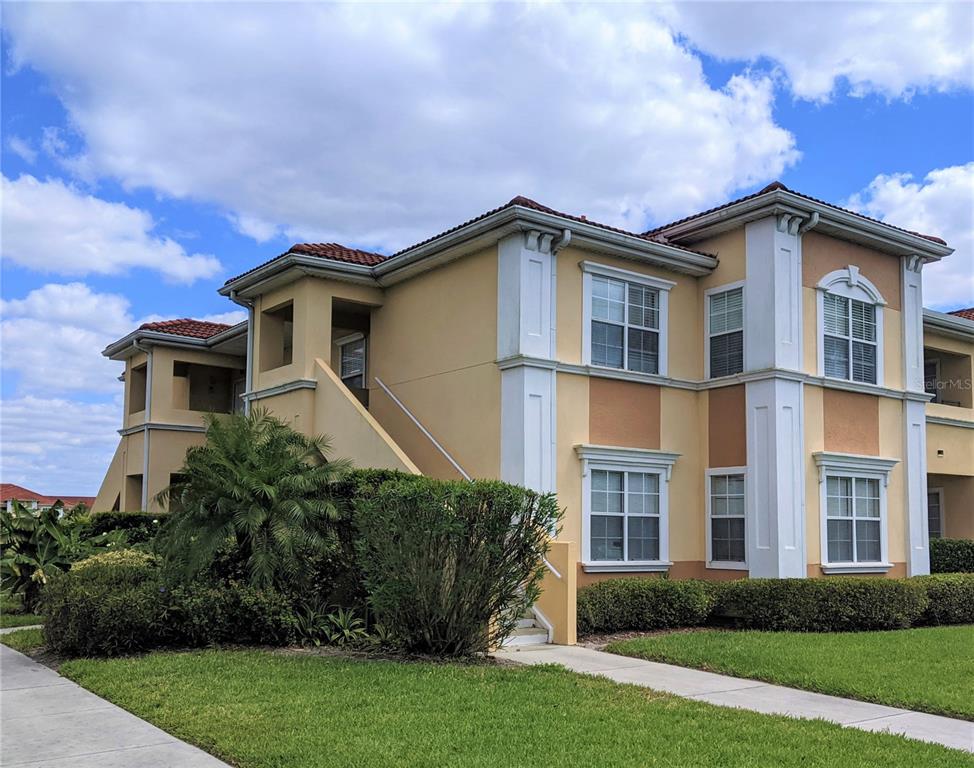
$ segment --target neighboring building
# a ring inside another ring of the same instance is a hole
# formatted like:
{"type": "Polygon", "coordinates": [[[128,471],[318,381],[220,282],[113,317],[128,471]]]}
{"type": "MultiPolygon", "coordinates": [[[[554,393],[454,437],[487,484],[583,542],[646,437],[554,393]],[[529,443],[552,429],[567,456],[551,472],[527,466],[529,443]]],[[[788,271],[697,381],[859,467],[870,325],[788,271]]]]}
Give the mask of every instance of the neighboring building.
{"type": "Polygon", "coordinates": [[[575,586],[620,575],[666,573],[675,578],[801,577],[845,573],[899,576],[929,571],[928,522],[939,514],[941,535],[973,535],[974,418],[970,398],[974,321],[922,311],[922,266],[953,253],[944,242],[852,213],[773,184],[761,192],[646,233],[631,233],[561,213],[522,197],[389,257],[332,244],[303,244],[227,282],[219,291],[250,311],[247,324],[203,330],[191,321],[140,329],[105,350],[114,359],[126,359],[126,414],[122,440],[95,507],[154,507],[153,496],[178,470],[184,448],[200,439],[200,411],[213,407],[210,398],[187,396],[187,365],[223,372],[219,411],[230,411],[238,399],[266,407],[304,432],[331,434],[335,452],[362,466],[389,467],[446,478],[468,476],[497,478],[556,493],[567,514],[548,558],[553,569],[538,607],[558,642],[573,642],[575,586]],[[939,364],[941,402],[930,404],[927,351],[939,364]]]}
{"type": "Polygon", "coordinates": [[[95,501],[95,497],[83,496],[48,496],[11,483],[1,483],[0,488],[0,507],[10,510],[14,500],[31,509],[47,509],[60,501],[66,510],[81,504],[91,509],[95,501]]]}

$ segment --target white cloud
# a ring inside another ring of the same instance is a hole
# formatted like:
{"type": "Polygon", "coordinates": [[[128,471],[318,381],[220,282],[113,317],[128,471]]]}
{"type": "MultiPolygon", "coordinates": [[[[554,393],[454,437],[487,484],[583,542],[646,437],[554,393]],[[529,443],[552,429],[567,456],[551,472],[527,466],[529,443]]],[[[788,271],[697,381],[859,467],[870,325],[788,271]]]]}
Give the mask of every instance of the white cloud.
{"type": "Polygon", "coordinates": [[[82,283],[48,284],[32,291],[23,299],[3,300],[0,304],[0,339],[4,348],[0,363],[4,371],[17,372],[21,391],[42,394],[84,391],[102,393],[118,392],[122,385],[115,379],[121,371],[119,364],[103,357],[100,352],[107,344],[133,330],[136,322],[129,313],[129,302],[120,296],[95,292],[82,283]]]}
{"type": "Polygon", "coordinates": [[[637,229],[721,201],[738,189],[776,177],[798,159],[793,136],[774,122],[772,80],[741,74],[720,90],[708,85],[698,58],[676,41],[654,6],[481,5],[205,4],[35,4],[11,7],[5,15],[13,66],[29,65],[47,75],[85,144],[82,153],[66,160],[69,167],[117,179],[128,188],[148,187],[164,195],[216,203],[240,231],[261,242],[282,231],[294,239],[336,240],[377,248],[398,248],[521,194],[593,219],[637,229]]]}
{"type": "Polygon", "coordinates": [[[44,493],[68,495],[94,495],[97,491],[119,439],[117,432],[121,422],[121,402],[86,403],[57,398],[46,398],[28,395],[0,402],[0,426],[4,435],[0,445],[0,474],[5,482],[13,482],[44,493]]]}
{"type": "Polygon", "coordinates": [[[7,140],[6,143],[11,152],[18,156],[28,164],[33,164],[36,160],[38,154],[29,141],[20,137],[15,135],[10,135],[7,140]]]}
{"type": "Polygon", "coordinates": [[[684,2],[669,6],[666,14],[675,28],[687,36],[695,46],[708,53],[726,59],[756,61],[765,56],[780,64],[796,97],[818,101],[827,101],[843,81],[854,95],[875,93],[887,98],[909,98],[914,92],[948,90],[974,87],[974,48],[971,44],[971,32],[974,27],[974,5],[967,2],[925,3],[872,2],[743,2],[702,3],[684,2]]]}
{"type": "Polygon", "coordinates": [[[955,251],[951,256],[924,268],[924,304],[929,307],[947,310],[974,306],[974,162],[932,171],[921,181],[915,180],[911,174],[879,175],[864,189],[849,200],[848,207],[897,226],[943,238],[955,251]]]}
{"type": "Polygon", "coordinates": [[[212,277],[220,271],[220,263],[214,256],[188,253],[174,240],[151,234],[156,224],[148,212],[85,194],[57,179],[42,181],[30,175],[24,175],[15,180],[2,177],[2,221],[3,233],[2,252],[5,259],[37,271],[68,275],[115,274],[137,267],[155,270],[171,282],[190,283],[200,278],[212,277]]]}

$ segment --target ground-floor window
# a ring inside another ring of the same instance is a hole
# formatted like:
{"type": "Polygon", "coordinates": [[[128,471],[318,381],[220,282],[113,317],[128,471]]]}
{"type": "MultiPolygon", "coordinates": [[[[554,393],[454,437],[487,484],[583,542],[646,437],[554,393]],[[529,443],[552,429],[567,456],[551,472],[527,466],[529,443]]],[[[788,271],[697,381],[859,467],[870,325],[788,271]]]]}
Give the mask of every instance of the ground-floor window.
{"type": "Polygon", "coordinates": [[[710,565],[731,567],[744,565],[746,561],[746,553],[745,472],[743,468],[732,469],[708,470],[708,494],[707,503],[709,534],[708,561],[710,565]]]}
{"type": "Polygon", "coordinates": [[[881,543],[880,483],[879,479],[842,476],[827,476],[827,533],[829,562],[873,563],[882,562],[881,543]]]}
{"type": "Polygon", "coordinates": [[[927,498],[928,530],[930,538],[941,538],[944,536],[943,513],[944,509],[943,502],[943,491],[939,488],[928,489],[927,498]]]}
{"type": "Polygon", "coordinates": [[[668,495],[667,490],[670,471],[677,455],[642,449],[627,449],[580,445],[575,448],[583,462],[583,562],[591,570],[662,570],[668,563],[668,495]]]}
{"type": "Polygon", "coordinates": [[[899,460],[855,455],[821,452],[813,454],[820,471],[822,536],[822,565],[826,572],[883,571],[890,567],[887,552],[887,488],[889,473],[899,460]]]}

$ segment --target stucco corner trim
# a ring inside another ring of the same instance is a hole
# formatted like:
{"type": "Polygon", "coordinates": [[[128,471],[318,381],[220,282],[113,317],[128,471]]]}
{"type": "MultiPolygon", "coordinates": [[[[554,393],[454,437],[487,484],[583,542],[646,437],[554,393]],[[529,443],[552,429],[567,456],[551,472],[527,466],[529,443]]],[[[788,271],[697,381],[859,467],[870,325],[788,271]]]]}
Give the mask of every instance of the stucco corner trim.
{"type": "Polygon", "coordinates": [[[927,424],[935,424],[944,426],[957,427],[967,429],[974,429],[974,421],[969,421],[965,420],[927,414],[925,417],[927,424]]]}
{"type": "Polygon", "coordinates": [[[858,574],[879,573],[886,573],[893,567],[892,563],[882,563],[856,564],[828,564],[824,563],[820,566],[823,572],[828,575],[858,574]]]}
{"type": "Polygon", "coordinates": [[[576,444],[574,448],[579,458],[585,462],[592,462],[651,469],[664,470],[667,482],[670,478],[673,465],[682,454],[651,449],[633,448],[584,444],[576,444]]]}
{"type": "Polygon", "coordinates": [[[664,291],[668,291],[675,286],[676,282],[643,274],[633,271],[610,266],[587,260],[579,263],[581,270],[586,273],[637,283],[664,291]]]}
{"type": "Polygon", "coordinates": [[[633,562],[615,562],[611,563],[599,561],[600,562],[582,562],[583,571],[587,573],[638,573],[665,572],[669,570],[673,562],[649,562],[645,563],[633,562]]]}
{"type": "Polygon", "coordinates": [[[883,480],[884,485],[888,485],[889,473],[894,466],[899,463],[899,459],[877,457],[855,454],[846,454],[820,451],[812,454],[816,465],[819,469],[819,483],[824,483],[827,475],[831,472],[847,472],[878,476],[883,480]]]}

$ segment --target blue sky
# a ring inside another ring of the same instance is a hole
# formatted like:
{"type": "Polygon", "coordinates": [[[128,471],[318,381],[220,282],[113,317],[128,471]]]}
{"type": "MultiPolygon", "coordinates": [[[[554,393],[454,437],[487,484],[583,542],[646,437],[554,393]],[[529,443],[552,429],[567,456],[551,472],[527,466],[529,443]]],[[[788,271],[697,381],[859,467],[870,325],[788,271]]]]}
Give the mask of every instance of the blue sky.
{"type": "Polygon", "coordinates": [[[114,448],[121,416],[119,366],[99,357],[104,345],[146,319],[188,316],[235,320],[237,308],[215,293],[221,281],[304,240],[331,240],[388,253],[521,194],[596,220],[641,230],[753,191],[776,178],[790,187],[903,226],[945,236],[958,253],[926,274],[926,303],[941,310],[974,305],[974,107],[970,4],[829,4],[828,35],[816,4],[702,3],[643,6],[448,6],[16,3],[3,7],[2,135],[3,212],[1,421],[3,479],[50,493],[95,493],[114,448]]]}

